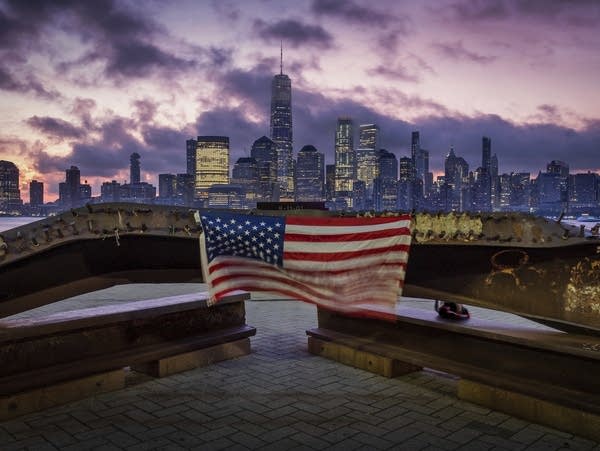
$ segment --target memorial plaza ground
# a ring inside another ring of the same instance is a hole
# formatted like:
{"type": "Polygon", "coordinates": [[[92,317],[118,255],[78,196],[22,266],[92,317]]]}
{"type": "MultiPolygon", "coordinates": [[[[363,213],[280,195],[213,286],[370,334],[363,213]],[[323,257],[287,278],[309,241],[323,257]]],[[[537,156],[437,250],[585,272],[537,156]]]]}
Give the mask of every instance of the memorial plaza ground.
{"type": "MultiPolygon", "coordinates": [[[[344,451],[381,449],[544,450],[558,449],[581,450],[600,449],[600,444],[459,400],[456,396],[457,378],[430,369],[390,379],[334,362],[308,353],[306,331],[317,326],[316,308],[309,304],[254,295],[246,304],[247,324],[257,328],[250,355],[158,379],[133,372],[128,372],[128,385],[126,389],[99,395],[0,423],[0,450],[78,450],[82,449],[173,450],[179,449],[228,450],[260,449],[287,450],[339,449],[344,451]]],[[[57,311],[204,291],[202,284],[123,285],[88,294],[20,315],[24,317],[57,311]]],[[[526,320],[506,314],[471,307],[472,316],[524,324],[526,320]]],[[[432,301],[404,299],[405,305],[432,310],[432,301]]]]}

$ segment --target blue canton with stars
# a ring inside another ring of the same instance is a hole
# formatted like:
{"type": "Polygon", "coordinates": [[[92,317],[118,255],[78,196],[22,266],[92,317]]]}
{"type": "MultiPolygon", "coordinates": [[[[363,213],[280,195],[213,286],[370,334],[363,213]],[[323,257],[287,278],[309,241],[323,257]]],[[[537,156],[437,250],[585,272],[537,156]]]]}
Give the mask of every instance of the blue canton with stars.
{"type": "Polygon", "coordinates": [[[221,255],[246,257],[255,259],[283,267],[283,246],[285,226],[285,217],[267,216],[256,216],[223,212],[204,212],[201,216],[202,227],[205,234],[208,262],[221,255]]]}

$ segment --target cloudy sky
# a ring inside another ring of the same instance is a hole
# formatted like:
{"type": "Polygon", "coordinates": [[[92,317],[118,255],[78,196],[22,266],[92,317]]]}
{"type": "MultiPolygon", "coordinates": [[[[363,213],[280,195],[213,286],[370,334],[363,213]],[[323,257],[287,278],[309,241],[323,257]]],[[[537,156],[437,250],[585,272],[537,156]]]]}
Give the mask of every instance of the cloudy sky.
{"type": "Polygon", "coordinates": [[[356,123],[378,123],[381,129],[382,146],[400,157],[409,154],[410,131],[420,130],[422,146],[431,152],[431,169],[439,174],[450,145],[476,169],[481,160],[481,136],[492,137],[492,152],[498,155],[501,172],[530,171],[537,174],[552,158],[566,161],[574,172],[600,169],[600,2],[593,0],[448,0],[422,2],[394,0],[179,0],[166,1],[88,0],[0,0],[0,159],[14,161],[20,169],[24,200],[28,200],[27,185],[32,178],[45,181],[48,201],[55,198],[66,167],[77,165],[97,196],[101,182],[108,180],[128,181],[129,154],[140,153],[143,178],[156,185],[158,172],[185,172],[185,140],[196,135],[229,135],[232,160],[247,155],[254,140],[269,133],[270,80],[279,70],[279,45],[284,42],[284,71],[293,81],[294,152],[306,144],[314,144],[333,163],[334,131],[338,116],[351,116],[356,123]]]}

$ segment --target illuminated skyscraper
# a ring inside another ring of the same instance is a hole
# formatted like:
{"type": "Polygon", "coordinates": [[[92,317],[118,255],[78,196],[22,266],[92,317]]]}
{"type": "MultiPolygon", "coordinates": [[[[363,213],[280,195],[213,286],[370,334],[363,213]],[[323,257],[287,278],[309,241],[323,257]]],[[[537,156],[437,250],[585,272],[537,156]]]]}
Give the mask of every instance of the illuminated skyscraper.
{"type": "Polygon", "coordinates": [[[209,188],[213,185],[218,184],[229,184],[229,137],[221,136],[198,136],[196,154],[195,191],[195,198],[200,199],[208,199],[209,188]]]}
{"type": "Polygon", "coordinates": [[[352,201],[353,183],[356,178],[356,154],[353,143],[353,122],[351,118],[338,118],[335,140],[335,193],[336,197],[345,199],[348,207],[352,208],[352,201]]]}
{"type": "Polygon", "coordinates": [[[255,208],[259,190],[259,174],[258,165],[256,159],[251,157],[242,157],[237,160],[233,167],[232,171],[231,184],[240,186],[244,188],[245,198],[245,203],[244,208],[255,208]]]}
{"type": "Polygon", "coordinates": [[[276,144],[277,158],[277,176],[280,188],[280,193],[282,197],[293,197],[294,189],[293,160],[292,112],[292,99],[291,80],[287,75],[283,74],[282,53],[281,54],[280,74],[274,76],[272,81],[271,94],[271,103],[270,128],[271,140],[276,144]]]}
{"type": "Polygon", "coordinates": [[[2,160],[0,162],[0,212],[5,213],[12,213],[20,209],[22,202],[20,195],[19,182],[19,170],[13,162],[2,160]]]}
{"type": "Polygon", "coordinates": [[[367,197],[372,197],[373,181],[378,175],[377,169],[378,169],[376,152],[379,147],[379,127],[374,124],[365,124],[359,126],[359,146],[356,153],[357,180],[364,181],[367,197]]]}
{"type": "Polygon", "coordinates": [[[484,136],[482,138],[482,168],[487,171],[488,174],[491,174],[491,138],[484,136]]]}
{"type": "Polygon", "coordinates": [[[172,199],[175,197],[176,187],[176,175],[168,173],[158,174],[159,186],[159,192],[158,197],[162,199],[172,199]]]}
{"type": "Polygon", "coordinates": [[[429,152],[421,148],[420,141],[420,133],[417,131],[413,131],[411,135],[411,155],[413,166],[414,179],[412,196],[414,204],[418,205],[423,197],[428,194],[431,187],[429,182],[430,178],[429,173],[429,152]]]}
{"type": "Polygon", "coordinates": [[[298,153],[296,168],[296,201],[322,201],[324,189],[324,155],[318,151],[313,145],[306,145],[298,153]]]}
{"type": "Polygon", "coordinates": [[[186,140],[186,173],[191,175],[195,175],[196,161],[196,155],[197,141],[193,139],[188,139],[190,140],[186,140]]]}
{"type": "Polygon", "coordinates": [[[335,197],[335,164],[327,164],[325,168],[325,199],[328,201],[332,201],[335,197]]]}
{"type": "Polygon", "coordinates": [[[390,210],[395,210],[397,207],[398,191],[398,162],[396,156],[392,153],[384,149],[380,149],[377,153],[378,159],[378,170],[379,174],[374,183],[374,207],[377,211],[390,210]]]}
{"type": "Polygon", "coordinates": [[[264,201],[278,201],[279,197],[279,186],[277,180],[277,155],[276,144],[266,136],[262,136],[253,143],[251,150],[251,157],[256,160],[259,174],[259,197],[264,201]]]}
{"type": "Polygon", "coordinates": [[[140,155],[135,152],[130,155],[130,184],[140,183],[140,175],[141,177],[140,170],[140,155]]]}

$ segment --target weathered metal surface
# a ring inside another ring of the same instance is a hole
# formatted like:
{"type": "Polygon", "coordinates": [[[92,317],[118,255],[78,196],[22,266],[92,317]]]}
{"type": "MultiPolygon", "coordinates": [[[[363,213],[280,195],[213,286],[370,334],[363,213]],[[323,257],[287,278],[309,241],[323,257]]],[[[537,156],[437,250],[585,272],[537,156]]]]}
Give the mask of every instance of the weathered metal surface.
{"type": "Polygon", "coordinates": [[[124,283],[145,282],[197,282],[202,280],[198,240],[200,233],[194,219],[194,212],[185,208],[123,204],[108,204],[100,206],[79,209],[4,232],[1,236],[3,244],[0,254],[0,318],[83,293],[124,283]]]}
{"type": "MultiPolygon", "coordinates": [[[[568,330],[600,335],[600,261],[598,233],[524,214],[440,214],[416,213],[413,222],[413,241],[403,294],[476,305],[515,313],[568,330]]],[[[181,207],[106,204],[76,210],[5,232],[0,238],[0,317],[15,313],[81,293],[121,283],[142,281],[183,282],[201,279],[198,239],[201,233],[195,220],[194,211],[181,207]]],[[[330,212],[301,210],[300,214],[335,215],[330,212]]],[[[261,212],[256,213],[282,215],[291,213],[286,211],[261,212]]]]}
{"type": "Polygon", "coordinates": [[[43,318],[0,320],[0,387],[0,396],[28,389],[162,358],[236,340],[254,335],[255,329],[245,324],[244,300],[249,298],[249,294],[241,293],[230,296],[217,306],[206,307],[206,294],[187,295],[58,313],[43,318]]]}
{"type": "Polygon", "coordinates": [[[524,394],[600,415],[600,340],[595,337],[521,327],[489,321],[472,319],[464,323],[458,323],[438,318],[435,313],[399,306],[395,322],[350,317],[318,309],[318,328],[307,331],[309,336],[394,359],[413,365],[431,368],[496,387],[524,394]]]}

